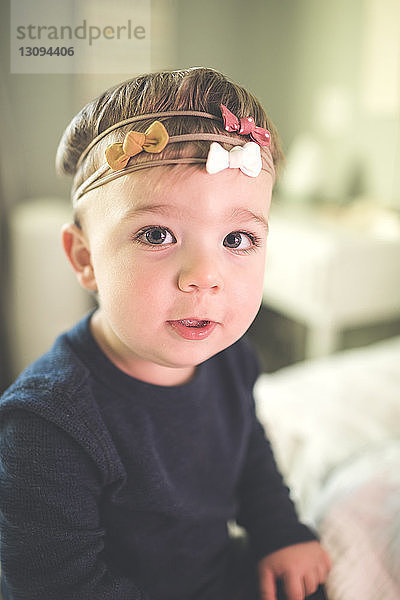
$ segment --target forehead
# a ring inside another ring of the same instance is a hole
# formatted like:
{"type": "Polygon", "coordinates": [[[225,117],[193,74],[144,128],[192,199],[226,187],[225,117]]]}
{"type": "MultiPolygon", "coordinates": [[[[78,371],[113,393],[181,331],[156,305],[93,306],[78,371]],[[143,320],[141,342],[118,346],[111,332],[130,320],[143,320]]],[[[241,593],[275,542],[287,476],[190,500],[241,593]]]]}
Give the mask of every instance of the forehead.
{"type": "Polygon", "coordinates": [[[170,168],[158,167],[152,169],[148,169],[121,177],[94,191],[93,196],[97,193],[98,197],[90,200],[91,192],[87,196],[89,213],[113,222],[124,220],[148,213],[153,213],[190,218],[210,218],[218,220],[233,214],[238,215],[247,211],[257,212],[261,216],[267,217],[270,203],[273,184],[272,175],[263,171],[256,179],[245,175],[237,169],[227,169],[216,174],[211,175],[195,167],[176,167],[170,168]]]}

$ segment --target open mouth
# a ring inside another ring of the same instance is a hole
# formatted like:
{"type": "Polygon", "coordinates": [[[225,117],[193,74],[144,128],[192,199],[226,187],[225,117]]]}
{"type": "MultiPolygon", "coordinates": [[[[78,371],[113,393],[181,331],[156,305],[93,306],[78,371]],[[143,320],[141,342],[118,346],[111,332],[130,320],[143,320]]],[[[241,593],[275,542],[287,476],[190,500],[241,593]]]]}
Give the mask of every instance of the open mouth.
{"type": "Polygon", "coordinates": [[[169,324],[178,335],[183,338],[189,340],[201,340],[206,338],[210,335],[217,325],[217,323],[211,320],[203,319],[190,318],[188,319],[184,319],[168,321],[169,324]]]}
{"type": "Polygon", "coordinates": [[[185,319],[178,321],[181,323],[185,326],[188,327],[199,328],[206,327],[212,321],[206,320],[186,319],[185,319]]]}

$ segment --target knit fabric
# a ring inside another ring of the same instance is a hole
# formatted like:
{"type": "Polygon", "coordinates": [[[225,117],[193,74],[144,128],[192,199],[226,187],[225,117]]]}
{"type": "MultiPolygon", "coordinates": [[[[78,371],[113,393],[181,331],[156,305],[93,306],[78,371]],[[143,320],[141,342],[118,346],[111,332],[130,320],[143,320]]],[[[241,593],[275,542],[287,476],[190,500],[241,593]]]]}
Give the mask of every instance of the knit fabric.
{"type": "Polygon", "coordinates": [[[228,575],[229,536],[226,523],[234,518],[247,530],[254,559],[291,544],[316,539],[313,533],[299,522],[261,426],[256,419],[252,390],[258,371],[257,361],[244,339],[199,366],[192,380],[181,386],[164,387],[145,383],[123,373],[106,358],[90,333],[90,314],[69,332],[59,337],[50,351],[26,370],[1,398],[0,407],[0,553],[3,596],[8,600],[222,600],[228,575]]]}

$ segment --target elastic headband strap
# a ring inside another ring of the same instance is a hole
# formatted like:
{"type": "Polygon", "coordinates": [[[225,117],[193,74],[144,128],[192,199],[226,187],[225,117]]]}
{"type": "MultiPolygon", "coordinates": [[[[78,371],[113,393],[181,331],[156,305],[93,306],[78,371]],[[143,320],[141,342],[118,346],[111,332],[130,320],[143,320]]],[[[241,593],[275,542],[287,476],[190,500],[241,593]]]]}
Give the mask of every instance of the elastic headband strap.
{"type": "MultiPolygon", "coordinates": [[[[135,169],[131,169],[131,167],[126,167],[122,170],[114,171],[105,178],[101,177],[110,169],[108,163],[105,163],[82,183],[73,195],[73,201],[76,202],[85,193],[102,185],[135,169]],[[97,185],[93,186],[92,185],[95,181],[99,181],[97,185]]],[[[168,143],[200,140],[221,141],[228,143],[233,144],[232,137],[216,134],[199,133],[197,134],[184,134],[176,136],[171,136],[168,143]]],[[[158,164],[162,159],[157,161],[155,160],[145,162],[146,166],[150,166],[156,163],[158,164]]],[[[243,144],[242,140],[238,140],[238,143],[243,144]]]]}
{"type": "MultiPolygon", "coordinates": [[[[72,197],[74,205],[84,194],[120,177],[135,171],[151,167],[178,164],[193,164],[206,163],[207,158],[187,157],[179,158],[164,158],[131,164],[121,170],[113,171],[107,175],[105,175],[110,168],[106,162],[83,182],[77,189],[72,197]]],[[[194,141],[212,141],[226,143],[232,146],[237,145],[243,146],[246,142],[245,140],[221,134],[203,133],[195,133],[191,134],[183,134],[169,137],[169,143],[187,142],[194,141]]],[[[269,149],[265,148],[262,153],[263,155],[263,170],[268,171],[274,178],[275,172],[272,156],[269,149]]]]}
{"type": "Polygon", "coordinates": [[[77,163],[76,168],[78,169],[82,162],[89,152],[100,140],[111,132],[117,129],[134,122],[155,118],[158,119],[163,117],[180,116],[194,116],[206,118],[220,121],[222,119],[215,115],[209,113],[198,111],[191,111],[169,111],[145,114],[134,116],[119,122],[111,126],[102,132],[92,140],[92,141],[85,149],[82,153],[77,163]]]}
{"type": "Polygon", "coordinates": [[[194,158],[188,157],[186,158],[176,158],[155,160],[134,164],[127,167],[120,171],[115,171],[104,177],[100,177],[106,170],[99,169],[96,173],[100,178],[86,186],[82,191],[79,187],[73,198],[73,202],[76,203],[84,194],[120,177],[139,170],[151,167],[158,166],[178,164],[193,164],[206,163],[207,158],[194,158]]]}
{"type": "MultiPolygon", "coordinates": [[[[187,158],[164,159],[149,161],[141,163],[137,163],[126,168],[122,171],[114,172],[105,177],[98,180],[92,184],[88,185],[83,192],[78,195],[78,192],[74,197],[74,202],[78,201],[82,195],[122,176],[142,169],[158,166],[161,166],[177,164],[204,164],[207,162],[207,158],[185,157],[187,158]]],[[[270,169],[263,167],[262,170],[271,173],[270,169]]]]}

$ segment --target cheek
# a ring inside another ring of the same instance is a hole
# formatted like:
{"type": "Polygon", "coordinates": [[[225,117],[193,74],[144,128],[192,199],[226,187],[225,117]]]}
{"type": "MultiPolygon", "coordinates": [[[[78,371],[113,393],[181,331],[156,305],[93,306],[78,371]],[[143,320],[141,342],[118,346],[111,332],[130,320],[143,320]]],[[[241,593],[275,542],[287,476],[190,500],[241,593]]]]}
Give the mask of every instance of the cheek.
{"type": "Polygon", "coordinates": [[[129,253],[120,253],[119,257],[115,256],[106,262],[100,262],[101,266],[97,271],[96,276],[101,303],[111,308],[118,307],[118,311],[122,312],[126,309],[134,308],[138,315],[148,314],[156,305],[160,303],[160,299],[169,297],[171,285],[171,277],[168,277],[168,269],[162,267],[153,261],[138,260],[129,253]]]}
{"type": "Polygon", "coordinates": [[[262,300],[264,273],[264,260],[260,259],[244,270],[238,278],[233,282],[232,293],[232,307],[239,318],[244,320],[253,319],[258,311],[262,300]]]}
{"type": "Polygon", "coordinates": [[[234,311],[234,318],[238,319],[238,321],[242,321],[247,322],[248,320],[252,321],[255,317],[260,307],[262,299],[262,293],[258,290],[254,289],[249,293],[238,293],[231,307],[234,311]]]}

